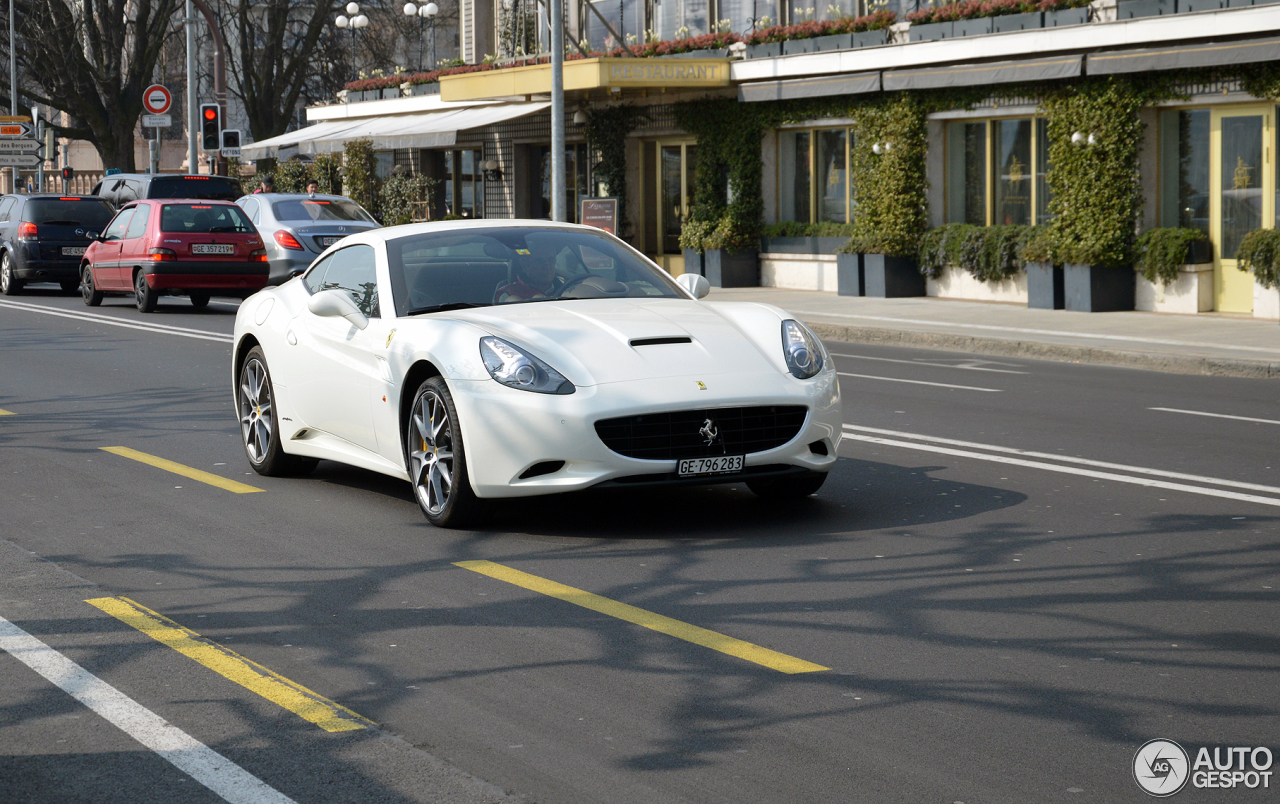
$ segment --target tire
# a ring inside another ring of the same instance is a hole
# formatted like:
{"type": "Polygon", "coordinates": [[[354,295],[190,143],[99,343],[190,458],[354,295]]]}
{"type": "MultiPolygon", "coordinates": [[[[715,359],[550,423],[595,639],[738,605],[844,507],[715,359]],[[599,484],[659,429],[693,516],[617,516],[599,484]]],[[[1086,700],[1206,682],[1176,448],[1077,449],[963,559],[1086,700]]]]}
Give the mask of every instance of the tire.
{"type": "Polygon", "coordinates": [[[814,472],[805,475],[790,477],[784,477],[747,481],[748,488],[760,498],[770,500],[795,500],[813,495],[821,488],[827,478],[827,472],[814,472]]]}
{"type": "Polygon", "coordinates": [[[80,288],[81,295],[84,302],[87,306],[96,307],[100,305],[104,297],[103,293],[97,290],[93,278],[92,268],[86,264],[82,268],[80,288]]]}
{"type": "Polygon", "coordinates": [[[5,252],[2,258],[0,258],[0,292],[7,296],[15,296],[22,292],[25,283],[14,275],[12,264],[12,259],[9,253],[5,252]]]}
{"type": "Polygon", "coordinates": [[[444,380],[437,376],[426,380],[418,389],[413,399],[405,435],[407,467],[415,498],[428,521],[438,527],[455,528],[462,527],[474,520],[479,504],[470,483],[464,446],[459,429],[457,413],[451,394],[444,380]]]}
{"type": "Polygon", "coordinates": [[[149,313],[154,312],[157,306],[158,298],[157,292],[149,287],[144,270],[138,269],[135,274],[134,286],[136,307],[141,313],[149,313]]]}
{"type": "Polygon", "coordinates": [[[62,280],[59,284],[63,293],[69,295],[74,295],[78,293],[80,283],[78,279],[76,280],[62,280]]]}
{"type": "Polygon", "coordinates": [[[189,293],[189,297],[192,307],[197,310],[202,310],[206,308],[211,298],[211,294],[207,292],[196,292],[189,293]]]}
{"type": "Polygon", "coordinates": [[[314,469],[318,463],[316,459],[290,455],[284,452],[280,445],[279,424],[274,402],[273,388],[264,353],[256,345],[247,354],[238,374],[236,397],[243,444],[248,460],[255,472],[265,476],[286,476],[304,474],[314,469]]]}

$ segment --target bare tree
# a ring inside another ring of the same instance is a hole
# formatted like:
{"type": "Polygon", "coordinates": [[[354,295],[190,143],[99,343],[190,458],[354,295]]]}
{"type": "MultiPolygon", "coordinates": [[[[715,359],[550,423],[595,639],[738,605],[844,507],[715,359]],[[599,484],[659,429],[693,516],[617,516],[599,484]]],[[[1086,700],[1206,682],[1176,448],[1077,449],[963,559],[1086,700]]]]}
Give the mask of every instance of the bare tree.
{"type": "MultiPolygon", "coordinates": [[[[20,91],[29,99],[73,114],[75,123],[60,130],[63,135],[89,141],[97,148],[105,167],[131,171],[135,168],[134,149],[135,133],[142,108],[143,89],[151,82],[167,37],[172,33],[177,0],[8,0],[16,3],[18,53],[26,80],[20,91]]],[[[0,6],[7,14],[7,3],[0,6]]]]}

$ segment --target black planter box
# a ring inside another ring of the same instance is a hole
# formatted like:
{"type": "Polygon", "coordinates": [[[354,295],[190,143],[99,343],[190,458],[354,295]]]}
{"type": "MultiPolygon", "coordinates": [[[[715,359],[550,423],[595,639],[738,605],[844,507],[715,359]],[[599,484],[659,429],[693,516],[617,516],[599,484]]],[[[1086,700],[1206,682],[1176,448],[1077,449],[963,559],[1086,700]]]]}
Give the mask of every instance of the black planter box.
{"type": "Polygon", "coordinates": [[[712,288],[760,287],[760,276],[758,254],[755,250],[735,252],[731,254],[723,250],[709,249],[704,252],[703,258],[704,274],[712,288]]]}
{"type": "Polygon", "coordinates": [[[853,47],[853,34],[845,33],[816,37],[810,40],[812,46],[810,52],[817,52],[850,49],[853,47]]]}
{"type": "Polygon", "coordinates": [[[1112,268],[1098,265],[1078,264],[1066,264],[1064,268],[1065,309],[1070,311],[1091,312],[1130,311],[1135,310],[1135,273],[1131,267],[1112,268]]]}
{"type": "Polygon", "coordinates": [[[954,21],[953,25],[954,37],[961,37],[974,36],[988,34],[993,31],[993,17],[980,17],[954,21]]]}
{"type": "Polygon", "coordinates": [[[1196,265],[1209,263],[1213,263],[1213,255],[1212,242],[1205,238],[1204,240],[1194,241],[1188,244],[1186,264],[1191,265],[1196,265]]]}
{"type": "Polygon", "coordinates": [[[908,30],[908,41],[928,41],[954,37],[954,22],[942,22],[919,25],[912,23],[908,30]]]}
{"type": "Polygon", "coordinates": [[[704,49],[679,53],[669,54],[665,57],[690,58],[723,58],[727,57],[726,51],[721,49],[704,49]]]}
{"type": "Polygon", "coordinates": [[[856,48],[882,46],[888,43],[888,36],[889,30],[887,28],[852,34],[852,47],[856,48]]]}
{"type": "Polygon", "coordinates": [[[764,43],[748,45],[744,53],[744,57],[748,59],[759,58],[772,58],[782,55],[782,42],[772,42],[770,43],[764,43]]]}
{"type": "Polygon", "coordinates": [[[783,55],[792,55],[805,53],[816,52],[815,42],[818,38],[808,38],[804,39],[797,39],[787,40],[781,43],[783,55]]]}
{"type": "Polygon", "coordinates": [[[692,249],[683,249],[682,251],[684,258],[684,273],[692,273],[705,276],[702,252],[692,249]]]}
{"type": "Polygon", "coordinates": [[[1224,8],[1226,4],[1225,0],[1178,0],[1177,9],[1178,13],[1186,13],[1206,11],[1215,11],[1224,8]]]}
{"type": "Polygon", "coordinates": [[[920,273],[915,257],[897,257],[880,254],[863,254],[863,287],[865,296],[883,298],[914,297],[926,295],[926,278],[920,273]]]}
{"type": "Polygon", "coordinates": [[[382,88],[381,93],[381,99],[390,99],[402,97],[402,92],[399,86],[382,88]]]}
{"type": "Polygon", "coordinates": [[[762,237],[760,252],[771,253],[821,254],[834,254],[838,248],[847,243],[849,238],[845,237],[762,237]]]}
{"type": "Polygon", "coordinates": [[[836,257],[837,265],[837,293],[841,296],[864,296],[864,278],[863,255],[855,253],[838,253],[836,257]]]}
{"type": "Polygon", "coordinates": [[[417,96],[439,94],[439,82],[416,84],[411,87],[412,96],[417,96]]]}
{"type": "Polygon", "coordinates": [[[1025,268],[1027,278],[1028,308],[1056,310],[1065,309],[1064,272],[1062,266],[1056,266],[1051,263],[1026,263],[1025,268]]]}
{"type": "Polygon", "coordinates": [[[1118,3],[1117,14],[1119,20],[1174,14],[1175,9],[1175,0],[1124,0],[1118,3]]]}
{"type": "Polygon", "coordinates": [[[1044,28],[1059,27],[1086,24],[1089,20],[1089,8],[1085,7],[1075,8],[1044,12],[1044,28]]]}
{"type": "Polygon", "coordinates": [[[1044,27],[1044,12],[1028,12],[1020,14],[1001,15],[993,18],[993,27],[995,32],[1016,31],[1020,30],[1039,29],[1044,27]]]}

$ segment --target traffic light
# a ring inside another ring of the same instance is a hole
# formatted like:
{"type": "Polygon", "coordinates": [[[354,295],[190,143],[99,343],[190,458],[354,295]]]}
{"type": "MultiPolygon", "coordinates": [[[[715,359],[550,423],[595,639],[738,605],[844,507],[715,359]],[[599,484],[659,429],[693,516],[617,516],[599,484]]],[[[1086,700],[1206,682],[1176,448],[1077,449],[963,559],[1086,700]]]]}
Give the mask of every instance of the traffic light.
{"type": "Polygon", "coordinates": [[[239,149],[241,146],[241,134],[240,130],[226,129],[221,132],[221,144],[223,149],[239,149]]]}
{"type": "Polygon", "coordinates": [[[74,178],[75,172],[73,167],[68,166],[64,166],[61,170],[61,177],[65,180],[70,180],[74,178]]]}
{"type": "Polygon", "coordinates": [[[202,104],[200,109],[202,140],[202,150],[216,152],[220,150],[221,144],[221,110],[217,103],[211,104],[202,104]]]}

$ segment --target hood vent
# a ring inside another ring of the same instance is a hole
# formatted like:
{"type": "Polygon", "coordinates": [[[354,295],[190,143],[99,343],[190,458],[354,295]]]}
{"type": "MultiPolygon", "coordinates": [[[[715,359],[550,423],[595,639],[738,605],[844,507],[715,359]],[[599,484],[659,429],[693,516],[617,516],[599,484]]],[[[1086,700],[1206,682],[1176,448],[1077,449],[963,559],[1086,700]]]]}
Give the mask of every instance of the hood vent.
{"type": "Polygon", "coordinates": [[[662,337],[640,338],[633,339],[629,341],[630,346],[634,347],[671,344],[686,344],[692,342],[691,338],[686,336],[677,336],[673,337],[662,337]]]}

